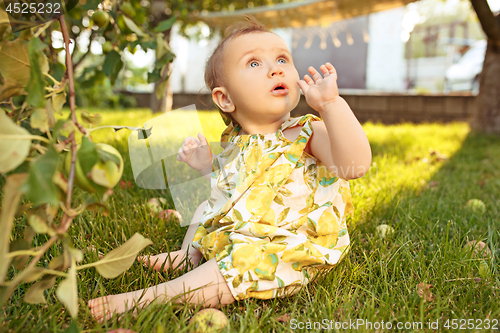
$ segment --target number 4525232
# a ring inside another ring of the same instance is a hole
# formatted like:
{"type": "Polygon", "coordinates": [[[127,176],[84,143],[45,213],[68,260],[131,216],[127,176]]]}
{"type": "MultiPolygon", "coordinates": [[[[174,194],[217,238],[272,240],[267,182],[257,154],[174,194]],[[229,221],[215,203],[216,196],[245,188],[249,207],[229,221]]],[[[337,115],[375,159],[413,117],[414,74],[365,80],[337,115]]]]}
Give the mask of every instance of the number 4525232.
{"type": "Polygon", "coordinates": [[[498,329],[498,325],[499,323],[498,319],[483,319],[485,320],[479,319],[451,319],[453,320],[447,319],[444,325],[444,328],[456,330],[468,329],[470,330],[477,329],[481,330],[482,329],[494,329],[492,330],[498,329]]]}
{"type": "Polygon", "coordinates": [[[27,14],[32,13],[30,14],[36,13],[43,14],[47,13],[52,14],[61,14],[61,7],[60,3],[29,3],[31,4],[25,3],[9,3],[6,9],[6,13],[18,13],[27,14]]]}

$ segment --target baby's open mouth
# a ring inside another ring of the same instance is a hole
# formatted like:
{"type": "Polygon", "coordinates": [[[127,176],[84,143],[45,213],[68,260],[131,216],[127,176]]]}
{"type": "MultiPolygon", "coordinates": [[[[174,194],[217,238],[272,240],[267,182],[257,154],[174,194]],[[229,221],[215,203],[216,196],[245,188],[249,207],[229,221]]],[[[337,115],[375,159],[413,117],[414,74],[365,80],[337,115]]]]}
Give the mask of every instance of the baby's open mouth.
{"type": "Polygon", "coordinates": [[[272,91],[287,90],[287,86],[283,83],[278,83],[273,89],[272,91]]]}

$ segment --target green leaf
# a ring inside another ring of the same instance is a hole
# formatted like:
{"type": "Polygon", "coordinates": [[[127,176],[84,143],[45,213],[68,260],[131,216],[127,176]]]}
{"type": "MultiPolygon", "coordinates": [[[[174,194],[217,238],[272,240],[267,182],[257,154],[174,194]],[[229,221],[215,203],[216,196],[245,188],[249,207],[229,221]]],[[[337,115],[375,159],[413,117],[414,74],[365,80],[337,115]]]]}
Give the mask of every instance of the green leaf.
{"type": "Polygon", "coordinates": [[[58,81],[61,81],[66,70],[66,66],[63,64],[59,62],[58,62],[54,64],[51,63],[49,64],[50,68],[50,72],[53,78],[54,78],[58,81]]]}
{"type": "Polygon", "coordinates": [[[103,65],[103,71],[105,75],[109,77],[112,85],[114,85],[114,83],[119,73],[123,66],[123,62],[119,53],[114,50],[113,50],[107,54],[103,65]]]}
{"type": "Polygon", "coordinates": [[[154,32],[162,32],[170,29],[175,22],[177,17],[173,16],[172,17],[166,20],[162,21],[154,28],[154,32]]]}
{"type": "Polygon", "coordinates": [[[63,303],[70,313],[73,319],[76,319],[78,314],[78,294],[76,274],[76,265],[73,261],[68,273],[68,277],[63,281],[59,285],[56,291],[57,298],[63,303]]]}
{"type": "Polygon", "coordinates": [[[119,157],[102,149],[99,149],[98,147],[97,151],[99,158],[100,161],[104,163],[108,161],[111,161],[118,165],[122,164],[121,163],[119,157]]]}
{"type": "Polygon", "coordinates": [[[157,47],[156,50],[156,59],[161,59],[165,53],[170,52],[170,48],[167,41],[165,39],[164,35],[161,33],[157,33],[156,36],[157,47]]]}
{"type": "Polygon", "coordinates": [[[140,42],[141,47],[145,52],[148,49],[156,49],[157,45],[156,41],[149,41],[145,42],[140,42]]]}
{"type": "Polygon", "coordinates": [[[90,114],[85,110],[83,110],[81,114],[82,121],[85,123],[93,125],[99,125],[101,122],[102,118],[100,114],[96,114],[98,113],[92,115],[90,114]]]}
{"type": "Polygon", "coordinates": [[[160,70],[155,68],[153,71],[154,72],[148,72],[147,75],[147,82],[150,83],[156,82],[160,80],[161,78],[160,70]]]}
{"type": "Polygon", "coordinates": [[[98,153],[96,145],[86,137],[83,137],[81,146],[77,152],[77,158],[84,173],[85,174],[89,173],[92,169],[92,168],[98,160],[98,153]]]}
{"type": "Polygon", "coordinates": [[[33,269],[31,269],[30,274],[29,273],[25,279],[24,277],[24,282],[33,282],[39,279],[44,275],[47,274],[47,269],[40,267],[33,267],[33,269]]]}
{"type": "Polygon", "coordinates": [[[144,34],[142,30],[137,26],[133,20],[123,15],[124,16],[122,16],[127,27],[132,31],[139,36],[143,36],[144,34]]]}
{"type": "Polygon", "coordinates": [[[35,162],[31,163],[29,173],[29,179],[21,189],[26,193],[26,196],[35,206],[44,203],[49,203],[53,205],[58,205],[59,202],[58,197],[58,189],[52,180],[59,162],[59,156],[53,145],[50,145],[46,153],[38,158],[35,162]]]}
{"type": "Polygon", "coordinates": [[[5,85],[19,85],[24,88],[28,83],[30,78],[30,64],[28,52],[29,44],[19,37],[13,41],[7,42],[0,44],[0,69],[5,85]]]}
{"type": "Polygon", "coordinates": [[[52,96],[52,103],[54,112],[59,113],[57,114],[62,115],[62,109],[64,105],[66,102],[66,94],[64,91],[63,93],[55,95],[52,96]]]}
{"type": "Polygon", "coordinates": [[[0,85],[0,101],[3,101],[9,99],[9,98],[21,95],[24,93],[24,86],[18,84],[8,85],[10,84],[0,85]]]}
{"type": "Polygon", "coordinates": [[[0,110],[0,137],[1,135],[0,144],[0,173],[6,173],[13,170],[24,162],[28,155],[31,143],[30,139],[24,139],[18,138],[12,139],[8,137],[30,136],[30,134],[27,130],[17,125],[7,116],[3,110],[0,110]]]}
{"type": "Polygon", "coordinates": [[[46,109],[42,108],[37,108],[30,118],[30,124],[32,128],[36,128],[40,130],[40,131],[44,133],[48,132],[49,128],[49,121],[46,109]]]}
{"type": "Polygon", "coordinates": [[[160,75],[162,74],[164,70],[168,70],[167,69],[166,65],[169,63],[173,62],[173,61],[175,58],[175,54],[171,52],[167,52],[159,59],[155,62],[155,67],[157,68],[161,68],[161,72],[160,75]]]}
{"type": "Polygon", "coordinates": [[[45,81],[43,75],[48,73],[49,67],[47,58],[42,51],[48,46],[42,42],[39,38],[35,38],[30,41],[29,48],[30,78],[26,88],[28,95],[26,101],[33,106],[42,108],[45,104],[45,81]]]}
{"type": "Polygon", "coordinates": [[[0,213],[0,259],[0,286],[4,281],[11,260],[5,259],[9,250],[9,244],[13,222],[15,214],[21,195],[20,189],[29,175],[22,173],[17,174],[13,174],[7,177],[6,183],[2,189],[2,209],[0,213]]]}
{"type": "Polygon", "coordinates": [[[85,4],[82,5],[82,9],[85,11],[90,10],[95,10],[102,1],[103,0],[86,0],[85,4]]]}
{"type": "MultiPolygon", "coordinates": [[[[9,250],[9,252],[13,252],[17,251],[28,250],[30,249],[30,244],[24,239],[16,239],[10,243],[9,250]]],[[[29,259],[29,255],[19,255],[14,258],[12,262],[13,266],[18,270],[20,270],[24,268],[29,259]]]]}
{"type": "Polygon", "coordinates": [[[25,294],[24,301],[30,304],[46,303],[44,295],[44,290],[51,288],[54,286],[56,280],[56,276],[47,276],[30,287],[25,294]]]}
{"type": "Polygon", "coordinates": [[[95,266],[100,275],[108,279],[117,277],[129,268],[133,264],[138,253],[147,246],[152,244],[152,241],[137,233],[136,233],[127,241],[118,248],[113,250],[107,254],[100,260],[85,267],[90,267],[95,266]]]}
{"type": "Polygon", "coordinates": [[[71,262],[71,255],[68,250],[64,250],[62,255],[60,256],[54,257],[49,263],[49,269],[56,270],[65,271],[70,266],[71,262]]]}

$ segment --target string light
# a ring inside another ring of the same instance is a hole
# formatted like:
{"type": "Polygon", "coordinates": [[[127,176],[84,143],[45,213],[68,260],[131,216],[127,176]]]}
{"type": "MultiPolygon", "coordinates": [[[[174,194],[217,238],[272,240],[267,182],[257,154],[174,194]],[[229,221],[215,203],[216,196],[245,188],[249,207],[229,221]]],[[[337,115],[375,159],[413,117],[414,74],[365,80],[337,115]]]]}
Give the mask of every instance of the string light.
{"type": "Polygon", "coordinates": [[[353,45],[354,43],[354,41],[352,35],[350,31],[346,31],[346,40],[348,45],[353,45]]]}

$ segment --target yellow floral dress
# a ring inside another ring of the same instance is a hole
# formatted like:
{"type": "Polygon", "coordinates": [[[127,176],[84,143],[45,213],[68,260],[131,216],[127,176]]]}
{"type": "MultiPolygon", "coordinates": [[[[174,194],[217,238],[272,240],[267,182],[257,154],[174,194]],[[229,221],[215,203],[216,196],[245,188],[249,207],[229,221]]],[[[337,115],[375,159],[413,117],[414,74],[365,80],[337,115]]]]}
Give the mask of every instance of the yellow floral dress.
{"type": "Polygon", "coordinates": [[[304,151],[312,132],[311,122],[321,120],[314,115],[292,118],[283,123],[276,133],[255,135],[237,135],[241,127],[229,125],[221,139],[227,144],[223,152],[215,157],[211,181],[211,196],[205,209],[201,223],[194,237],[193,246],[200,250],[207,260],[215,259],[236,301],[251,297],[266,299],[292,294],[308,283],[318,269],[330,268],[338,262],[348,250],[350,242],[345,218],[353,213],[349,185],[347,181],[336,177],[318,160],[304,151]],[[283,130],[302,125],[301,132],[295,141],[291,142],[284,137],[283,130]]]}

